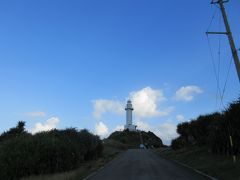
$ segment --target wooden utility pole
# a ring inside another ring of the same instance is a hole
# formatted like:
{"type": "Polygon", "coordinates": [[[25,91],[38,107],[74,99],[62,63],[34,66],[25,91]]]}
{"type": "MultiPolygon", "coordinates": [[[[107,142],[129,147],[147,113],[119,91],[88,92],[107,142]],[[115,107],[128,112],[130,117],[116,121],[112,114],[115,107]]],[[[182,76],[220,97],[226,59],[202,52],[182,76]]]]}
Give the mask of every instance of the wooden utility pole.
{"type": "MultiPolygon", "coordinates": [[[[224,5],[224,3],[229,2],[229,0],[212,0],[211,4],[219,4],[222,15],[224,21],[226,32],[207,32],[207,34],[226,34],[228,37],[229,42],[231,49],[231,50],[235,65],[239,80],[240,83],[240,64],[238,54],[234,41],[230,27],[227,16],[224,5]]],[[[230,145],[233,151],[233,145],[233,140],[231,134],[229,134],[230,145]]],[[[234,151],[233,153],[233,162],[236,162],[236,155],[235,157],[234,151]]]]}
{"type": "Polygon", "coordinates": [[[226,30],[226,32],[207,32],[207,34],[226,34],[228,37],[229,43],[231,48],[232,54],[234,61],[236,69],[238,75],[239,81],[240,83],[240,63],[238,54],[234,41],[230,27],[227,16],[224,5],[224,3],[228,2],[230,0],[220,0],[216,1],[212,0],[211,4],[219,4],[221,12],[222,12],[222,15],[224,22],[226,30]]]}

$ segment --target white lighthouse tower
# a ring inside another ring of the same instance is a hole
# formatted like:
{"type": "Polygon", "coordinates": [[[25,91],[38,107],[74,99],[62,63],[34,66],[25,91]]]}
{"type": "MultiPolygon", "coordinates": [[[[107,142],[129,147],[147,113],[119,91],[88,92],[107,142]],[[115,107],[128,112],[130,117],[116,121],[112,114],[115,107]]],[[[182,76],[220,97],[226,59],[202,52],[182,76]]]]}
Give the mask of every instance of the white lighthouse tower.
{"type": "Polygon", "coordinates": [[[134,110],[132,104],[133,103],[129,100],[128,99],[127,104],[125,109],[126,111],[126,125],[124,127],[125,131],[127,129],[130,131],[136,131],[136,126],[132,124],[132,111],[134,110]]]}

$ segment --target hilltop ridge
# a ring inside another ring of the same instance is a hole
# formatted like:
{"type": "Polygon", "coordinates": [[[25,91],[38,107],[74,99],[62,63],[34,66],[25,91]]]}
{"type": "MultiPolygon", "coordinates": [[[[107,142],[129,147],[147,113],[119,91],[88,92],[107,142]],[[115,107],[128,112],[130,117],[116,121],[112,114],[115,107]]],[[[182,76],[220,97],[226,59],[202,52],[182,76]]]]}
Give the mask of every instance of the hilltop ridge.
{"type": "Polygon", "coordinates": [[[131,131],[126,130],[122,131],[116,131],[111,134],[107,139],[117,141],[125,145],[129,148],[139,148],[139,147],[142,142],[141,143],[141,138],[140,136],[142,136],[142,139],[143,143],[146,148],[157,148],[162,147],[164,146],[161,139],[152,132],[150,131],[147,132],[143,131],[131,131]],[[141,135],[140,134],[141,132],[141,135]]]}

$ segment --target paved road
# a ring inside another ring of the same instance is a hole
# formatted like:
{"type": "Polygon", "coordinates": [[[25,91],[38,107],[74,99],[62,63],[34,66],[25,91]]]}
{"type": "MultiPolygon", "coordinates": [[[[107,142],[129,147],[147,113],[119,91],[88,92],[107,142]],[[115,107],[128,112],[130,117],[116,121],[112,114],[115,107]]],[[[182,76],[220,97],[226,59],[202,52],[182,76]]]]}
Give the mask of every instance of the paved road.
{"type": "Polygon", "coordinates": [[[186,168],[171,161],[162,158],[150,151],[146,150],[136,149],[132,149],[124,153],[110,163],[104,168],[96,173],[96,174],[92,176],[87,180],[204,180],[208,178],[206,178],[189,169],[186,168]]]}

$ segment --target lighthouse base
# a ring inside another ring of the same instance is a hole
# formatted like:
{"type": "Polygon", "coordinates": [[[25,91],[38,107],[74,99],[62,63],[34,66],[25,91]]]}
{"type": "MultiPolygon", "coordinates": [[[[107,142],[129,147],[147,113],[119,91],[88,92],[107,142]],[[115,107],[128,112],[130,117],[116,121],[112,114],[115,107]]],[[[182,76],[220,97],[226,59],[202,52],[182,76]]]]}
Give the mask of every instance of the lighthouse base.
{"type": "Polygon", "coordinates": [[[124,128],[126,131],[128,129],[130,131],[136,131],[136,127],[138,126],[132,125],[125,125],[124,128]]]}

